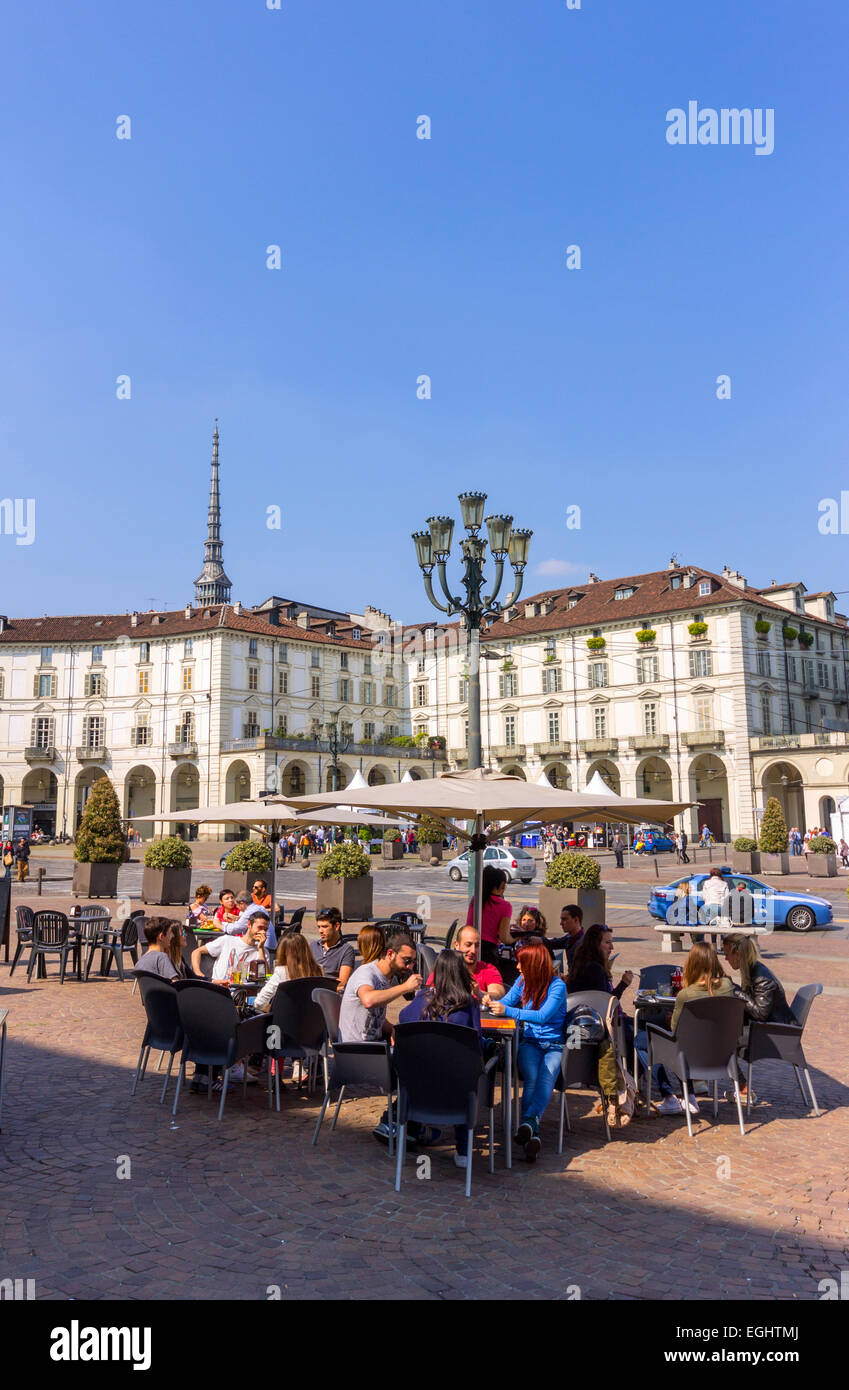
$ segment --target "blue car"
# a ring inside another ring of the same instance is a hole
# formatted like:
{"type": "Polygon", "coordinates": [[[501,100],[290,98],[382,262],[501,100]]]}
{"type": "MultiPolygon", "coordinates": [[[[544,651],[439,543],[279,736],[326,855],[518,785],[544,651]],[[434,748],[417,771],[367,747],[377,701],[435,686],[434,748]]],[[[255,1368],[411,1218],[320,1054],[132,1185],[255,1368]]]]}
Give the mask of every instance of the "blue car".
{"type": "MultiPolygon", "coordinates": [[[[755,923],[775,927],[784,927],[797,932],[807,932],[818,926],[826,926],[833,921],[832,904],[826,900],[798,890],[789,891],[781,890],[743,873],[736,873],[728,866],[721,866],[723,875],[732,890],[742,881],[752,895],[754,907],[753,918],[755,923]]],[[[689,880],[691,898],[698,907],[702,908],[701,888],[708,875],[704,873],[693,873],[666,886],[652,890],[647,909],[657,920],[666,921],[669,910],[677,900],[677,890],[680,883],[689,880]]]]}
{"type": "Polygon", "coordinates": [[[632,846],[636,853],[654,853],[675,850],[675,845],[672,839],[659,830],[638,830],[635,834],[632,846]],[[637,845],[642,845],[642,849],[637,849],[637,845]]]}

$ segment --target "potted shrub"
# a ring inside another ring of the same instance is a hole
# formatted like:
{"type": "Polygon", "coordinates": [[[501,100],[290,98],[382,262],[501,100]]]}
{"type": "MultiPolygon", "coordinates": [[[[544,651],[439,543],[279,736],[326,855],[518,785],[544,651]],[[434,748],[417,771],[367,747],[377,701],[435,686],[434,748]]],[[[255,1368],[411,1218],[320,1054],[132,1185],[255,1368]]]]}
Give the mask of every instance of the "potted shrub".
{"type": "Polygon", "coordinates": [[[380,845],[375,837],[375,834],[370,827],[364,826],[359,828],[358,837],[364,851],[369,854],[376,854],[380,852],[380,845]]]}
{"type": "Polygon", "coordinates": [[[582,909],[585,928],[597,922],[605,922],[605,892],[600,887],[601,872],[598,860],[581,851],[564,851],[556,856],[546,867],[544,884],[539,893],[539,906],[553,935],[559,935],[559,922],[561,909],[564,905],[577,903],[582,909]]]}
{"type": "Polygon", "coordinates": [[[109,779],[104,777],[94,783],[76,836],[73,856],[75,861],[72,884],[73,895],[89,898],[117,896],[117,884],[119,865],[126,859],[126,839],[120,816],[120,809],[115,791],[109,779]]]}
{"type": "Polygon", "coordinates": [[[808,650],[813,644],[814,640],[814,636],[812,633],[805,631],[800,631],[798,636],[799,644],[808,650]]]}
{"type": "Polygon", "coordinates": [[[270,884],[270,874],[272,866],[272,853],[269,846],[259,841],[245,840],[239,843],[228,853],[221,891],[229,890],[236,894],[246,892],[250,896],[258,875],[270,884]]]}
{"type": "Polygon", "coordinates": [[[399,860],[403,858],[404,852],[404,847],[400,832],[396,827],[392,827],[384,832],[383,843],[383,856],[385,860],[399,860]]]}
{"type": "Polygon", "coordinates": [[[369,921],[372,917],[373,889],[370,858],[358,844],[343,843],[333,847],[319,860],[317,868],[320,901],[315,906],[334,906],[340,910],[343,920],[369,921]]]}
{"type": "Polygon", "coordinates": [[[789,870],[788,857],[788,833],[780,803],[776,797],[769,797],[761,824],[759,843],[761,854],[761,873],[787,874],[789,870]]]}
{"type": "Polygon", "coordinates": [[[701,621],[688,623],[688,631],[692,639],[698,639],[704,637],[708,630],[708,623],[701,621]]]}
{"type": "Polygon", "coordinates": [[[740,836],[734,840],[732,848],[732,866],[735,871],[752,874],[760,872],[760,856],[756,841],[750,837],[740,836]]]}
{"type": "Polygon", "coordinates": [[[795,641],[799,634],[797,629],[790,625],[785,625],[782,629],[782,635],[785,642],[788,643],[795,641]]]}
{"type": "Polygon", "coordinates": [[[604,649],[606,645],[606,640],[602,637],[590,637],[587,641],[587,648],[591,651],[600,651],[604,649]]]}
{"type": "Polygon", "coordinates": [[[191,865],[191,849],[179,836],[169,836],[153,842],[145,850],[141,898],[144,903],[167,904],[188,904],[190,895],[191,865]]]}
{"type": "Polygon", "coordinates": [[[837,849],[836,843],[829,836],[816,836],[809,841],[809,851],[807,855],[807,868],[810,876],[824,876],[831,877],[837,875],[836,853],[837,849]]]}
{"type": "Polygon", "coordinates": [[[636,635],[638,642],[645,644],[654,643],[656,639],[656,630],[649,628],[644,628],[637,631],[636,635]]]}
{"type": "Polygon", "coordinates": [[[418,824],[417,838],[421,860],[425,863],[438,864],[442,859],[442,844],[445,832],[442,826],[431,817],[423,816],[418,824]]]}
{"type": "Polygon", "coordinates": [[[756,633],[761,637],[765,637],[770,632],[771,624],[767,621],[760,618],[756,620],[754,625],[756,633]]]}

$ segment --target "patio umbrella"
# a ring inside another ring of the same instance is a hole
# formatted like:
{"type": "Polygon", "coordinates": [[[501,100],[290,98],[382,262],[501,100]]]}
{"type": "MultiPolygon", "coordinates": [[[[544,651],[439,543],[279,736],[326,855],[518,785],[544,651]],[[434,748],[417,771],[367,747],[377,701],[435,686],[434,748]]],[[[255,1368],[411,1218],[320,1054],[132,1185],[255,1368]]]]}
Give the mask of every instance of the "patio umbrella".
{"type": "Polygon", "coordinates": [[[636,825],[653,813],[665,821],[693,803],[617,797],[606,788],[605,794],[575,793],[528,783],[522,778],[481,769],[443,773],[431,779],[368,788],[367,792],[333,792],[290,798],[290,805],[303,811],[322,810],[345,798],[346,802],[415,817],[430,816],[459,837],[468,840],[474,854],[475,876],[475,925],[480,929],[482,850],[486,844],[531,819],[547,823],[589,815],[601,820],[611,817],[636,825]],[[474,821],[474,831],[470,833],[459,822],[474,821]],[[500,822],[488,835],[484,829],[489,822],[500,822]]]}

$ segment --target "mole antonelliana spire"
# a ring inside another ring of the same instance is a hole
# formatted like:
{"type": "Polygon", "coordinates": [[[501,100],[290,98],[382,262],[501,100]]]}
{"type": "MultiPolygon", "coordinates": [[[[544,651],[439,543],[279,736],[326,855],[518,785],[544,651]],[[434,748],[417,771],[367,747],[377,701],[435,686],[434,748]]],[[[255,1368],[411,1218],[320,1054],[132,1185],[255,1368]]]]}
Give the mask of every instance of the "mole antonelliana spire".
{"type": "Polygon", "coordinates": [[[224,570],[222,560],[221,519],[219,488],[219,439],[218,422],[216,418],[213,439],[212,465],[208,517],[208,533],[204,548],[204,562],[201,574],[195,581],[195,606],[230,603],[231,583],[224,570]]]}

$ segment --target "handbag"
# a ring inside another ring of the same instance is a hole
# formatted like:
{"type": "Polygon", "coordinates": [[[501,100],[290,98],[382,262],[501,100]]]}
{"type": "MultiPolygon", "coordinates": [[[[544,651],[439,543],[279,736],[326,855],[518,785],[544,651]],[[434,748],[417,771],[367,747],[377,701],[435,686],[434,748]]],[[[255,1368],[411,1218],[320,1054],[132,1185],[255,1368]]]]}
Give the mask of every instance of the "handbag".
{"type": "Polygon", "coordinates": [[[11,853],[8,852],[4,855],[3,862],[6,867],[10,867],[13,863],[13,857],[11,853]]]}

